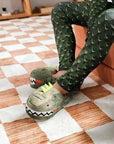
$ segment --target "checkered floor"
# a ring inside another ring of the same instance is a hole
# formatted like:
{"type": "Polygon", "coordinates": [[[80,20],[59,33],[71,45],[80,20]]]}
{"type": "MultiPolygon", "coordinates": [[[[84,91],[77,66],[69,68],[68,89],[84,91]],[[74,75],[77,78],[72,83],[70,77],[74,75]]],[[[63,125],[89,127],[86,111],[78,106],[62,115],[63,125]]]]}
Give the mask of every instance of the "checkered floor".
{"type": "Polygon", "coordinates": [[[33,69],[47,65],[58,65],[58,56],[55,43],[52,25],[51,24],[50,16],[43,16],[41,17],[32,17],[28,18],[3,21],[0,22],[0,144],[53,144],[114,144],[114,88],[100,80],[100,79],[91,73],[85,80],[80,92],[74,94],[73,99],[66,107],[59,112],[52,118],[48,120],[44,121],[36,121],[32,119],[26,114],[24,105],[29,94],[35,91],[29,85],[29,74],[33,69]]]}

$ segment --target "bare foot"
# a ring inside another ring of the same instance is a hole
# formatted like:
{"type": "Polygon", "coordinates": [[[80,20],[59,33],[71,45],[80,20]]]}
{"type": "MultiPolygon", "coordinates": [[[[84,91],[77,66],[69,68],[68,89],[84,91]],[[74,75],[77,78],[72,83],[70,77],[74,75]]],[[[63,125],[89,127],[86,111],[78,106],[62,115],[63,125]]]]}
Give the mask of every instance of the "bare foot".
{"type": "MultiPolygon", "coordinates": [[[[56,82],[53,86],[61,92],[62,95],[63,93],[63,95],[68,93],[69,92],[65,90],[56,82]]],[[[67,72],[64,70],[61,71],[59,71],[55,74],[53,74],[53,77],[57,77],[57,78],[61,76],[67,72]]]]}
{"type": "Polygon", "coordinates": [[[66,73],[66,71],[64,70],[60,71],[59,71],[55,74],[53,74],[53,77],[59,77],[66,73]]]}
{"type": "Polygon", "coordinates": [[[53,86],[61,92],[61,94],[65,95],[66,94],[69,92],[65,90],[56,82],[53,86]]]}

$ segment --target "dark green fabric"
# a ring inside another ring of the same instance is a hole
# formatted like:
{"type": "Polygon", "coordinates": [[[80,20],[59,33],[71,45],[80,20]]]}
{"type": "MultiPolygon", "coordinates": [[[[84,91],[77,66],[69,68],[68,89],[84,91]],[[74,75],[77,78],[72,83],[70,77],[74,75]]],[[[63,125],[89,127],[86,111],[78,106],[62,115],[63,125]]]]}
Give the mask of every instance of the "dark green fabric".
{"type": "Polygon", "coordinates": [[[71,91],[79,90],[82,83],[86,76],[95,68],[101,63],[107,54],[114,40],[114,10],[112,4],[107,3],[107,0],[92,0],[94,1],[80,2],[64,2],[57,4],[54,8],[52,12],[52,21],[54,29],[55,34],[55,38],[58,50],[59,58],[59,69],[62,70],[67,70],[66,74],[60,77],[57,81],[64,89],[70,92],[71,91]],[[77,59],[75,61],[75,39],[72,28],[72,24],[75,24],[87,27],[88,29],[86,45],[84,47],[77,59]]]}
{"type": "Polygon", "coordinates": [[[114,4],[114,0],[112,0],[113,6],[114,4]]]}

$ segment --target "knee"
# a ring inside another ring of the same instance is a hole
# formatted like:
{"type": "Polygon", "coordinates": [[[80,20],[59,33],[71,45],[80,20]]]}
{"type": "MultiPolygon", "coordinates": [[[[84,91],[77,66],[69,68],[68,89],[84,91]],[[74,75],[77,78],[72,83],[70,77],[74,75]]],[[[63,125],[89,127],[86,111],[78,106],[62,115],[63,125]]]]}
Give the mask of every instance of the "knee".
{"type": "Polygon", "coordinates": [[[100,15],[100,17],[98,19],[98,23],[101,23],[102,25],[103,27],[103,25],[108,28],[110,29],[110,27],[113,31],[114,29],[114,9],[109,9],[105,11],[100,15]]]}
{"type": "Polygon", "coordinates": [[[114,24],[114,8],[110,8],[112,9],[108,9],[101,14],[99,18],[101,22],[102,21],[105,21],[106,23],[112,21],[113,21],[114,24]]]}
{"type": "Polygon", "coordinates": [[[114,9],[109,9],[105,11],[105,14],[106,20],[105,20],[109,27],[110,28],[111,28],[114,33],[114,9]]]}
{"type": "Polygon", "coordinates": [[[105,11],[105,15],[107,19],[105,19],[109,21],[114,20],[114,8],[110,9],[109,9],[105,11]]]}
{"type": "Polygon", "coordinates": [[[60,2],[58,3],[54,6],[52,10],[52,14],[56,14],[57,12],[61,12],[62,8],[63,8],[64,2],[60,2]]]}
{"type": "Polygon", "coordinates": [[[61,15],[63,12],[62,8],[63,9],[64,2],[60,2],[56,4],[52,10],[51,17],[53,22],[54,18],[55,20],[57,16],[61,16],[61,15]]]}

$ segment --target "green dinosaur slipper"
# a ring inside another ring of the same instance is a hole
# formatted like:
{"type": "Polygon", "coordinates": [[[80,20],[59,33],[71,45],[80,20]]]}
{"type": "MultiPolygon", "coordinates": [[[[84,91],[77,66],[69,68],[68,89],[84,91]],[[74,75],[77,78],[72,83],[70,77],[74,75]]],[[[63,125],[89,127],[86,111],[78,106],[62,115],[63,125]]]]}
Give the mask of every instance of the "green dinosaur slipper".
{"type": "Polygon", "coordinates": [[[32,119],[36,119],[45,120],[51,118],[53,116],[65,106],[71,99],[71,94],[62,95],[56,88],[55,89],[51,83],[47,84],[49,85],[46,84],[40,87],[35,91],[28,97],[26,107],[26,111],[30,117],[34,118],[32,119]]]}
{"type": "Polygon", "coordinates": [[[43,85],[48,83],[49,82],[53,83],[51,84],[55,83],[56,79],[56,77],[55,79],[52,75],[56,73],[57,73],[57,71],[55,67],[41,67],[43,68],[38,68],[32,71],[30,75],[30,86],[33,88],[37,88],[43,85]]]}

